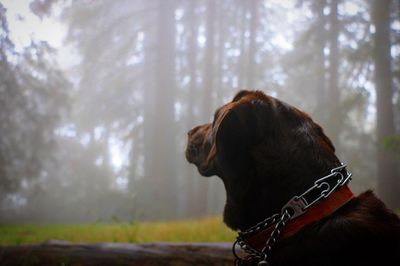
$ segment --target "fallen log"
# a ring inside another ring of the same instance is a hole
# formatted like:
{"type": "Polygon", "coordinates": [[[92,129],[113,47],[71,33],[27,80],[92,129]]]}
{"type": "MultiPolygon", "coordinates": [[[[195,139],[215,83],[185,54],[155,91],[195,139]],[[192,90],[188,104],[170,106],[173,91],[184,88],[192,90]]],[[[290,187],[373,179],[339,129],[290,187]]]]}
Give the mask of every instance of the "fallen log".
{"type": "Polygon", "coordinates": [[[230,243],[161,243],[139,244],[113,243],[85,244],[74,244],[63,241],[57,241],[53,240],[37,245],[5,246],[0,246],[0,265],[5,266],[51,266],[55,265],[62,266],[128,266],[139,265],[143,266],[164,265],[177,265],[181,266],[188,265],[229,265],[233,265],[233,259],[230,243]]]}

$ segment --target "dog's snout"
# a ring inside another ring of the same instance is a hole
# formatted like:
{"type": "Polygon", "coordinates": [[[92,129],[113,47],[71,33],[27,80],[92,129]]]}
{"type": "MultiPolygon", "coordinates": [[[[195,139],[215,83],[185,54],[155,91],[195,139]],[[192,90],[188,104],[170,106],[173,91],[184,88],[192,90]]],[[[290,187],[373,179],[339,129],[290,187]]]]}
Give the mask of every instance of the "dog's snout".
{"type": "Polygon", "coordinates": [[[197,126],[188,131],[188,138],[185,155],[187,160],[191,163],[196,164],[199,168],[201,164],[202,166],[201,173],[204,173],[204,165],[208,165],[208,162],[205,161],[211,149],[211,143],[209,133],[210,135],[211,124],[205,124],[203,125],[197,126]]]}

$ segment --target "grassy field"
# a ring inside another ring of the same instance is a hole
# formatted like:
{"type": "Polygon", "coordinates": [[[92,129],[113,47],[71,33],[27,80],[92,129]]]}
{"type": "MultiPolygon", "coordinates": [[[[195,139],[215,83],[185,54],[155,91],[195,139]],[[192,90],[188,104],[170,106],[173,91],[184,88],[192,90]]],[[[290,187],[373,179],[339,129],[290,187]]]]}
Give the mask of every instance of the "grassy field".
{"type": "Polygon", "coordinates": [[[51,239],[64,240],[77,243],[116,242],[142,243],[151,242],[232,242],[235,237],[235,233],[227,228],[222,222],[220,218],[203,218],[205,219],[184,221],[164,222],[128,223],[99,224],[57,225],[53,224],[47,225],[32,225],[28,224],[18,225],[0,225],[0,245],[15,245],[39,243],[51,239]]]}

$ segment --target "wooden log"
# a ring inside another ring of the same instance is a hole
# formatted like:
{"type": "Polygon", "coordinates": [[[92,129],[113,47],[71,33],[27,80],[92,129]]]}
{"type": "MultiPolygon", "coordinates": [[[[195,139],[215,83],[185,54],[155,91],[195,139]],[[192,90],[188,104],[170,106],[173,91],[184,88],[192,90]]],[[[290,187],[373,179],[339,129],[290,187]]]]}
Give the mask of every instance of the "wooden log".
{"type": "Polygon", "coordinates": [[[143,266],[162,265],[176,265],[180,266],[189,265],[226,265],[233,266],[233,259],[230,243],[162,243],[140,244],[112,243],[86,244],[73,244],[63,241],[56,241],[52,240],[38,245],[0,246],[0,265],[5,266],[55,266],[126,266],[139,265],[143,266]]]}

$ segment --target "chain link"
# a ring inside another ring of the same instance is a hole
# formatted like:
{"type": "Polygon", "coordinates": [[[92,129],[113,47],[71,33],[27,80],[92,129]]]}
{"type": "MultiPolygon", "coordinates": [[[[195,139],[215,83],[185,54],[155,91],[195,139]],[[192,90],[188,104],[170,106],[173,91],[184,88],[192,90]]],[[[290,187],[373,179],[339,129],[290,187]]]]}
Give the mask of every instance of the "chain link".
{"type": "Polygon", "coordinates": [[[270,255],[272,248],[276,243],[278,239],[282,232],[282,229],[286,226],[287,222],[291,219],[291,215],[287,209],[285,209],[282,214],[280,220],[276,225],[270,236],[266,242],[265,246],[262,250],[261,252],[263,255],[263,260],[260,262],[264,262],[266,263],[268,258],[270,255]]]}
{"type": "Polygon", "coordinates": [[[273,246],[274,246],[282,232],[282,230],[286,225],[286,223],[290,220],[291,216],[288,210],[284,210],[279,216],[280,216],[279,220],[276,224],[270,236],[267,240],[265,245],[261,252],[252,247],[244,242],[242,238],[239,236],[233,245],[233,253],[236,259],[235,261],[235,265],[245,265],[244,262],[247,261],[253,261],[266,262],[271,252],[273,246]],[[248,258],[241,258],[236,254],[235,248],[237,243],[243,251],[248,254],[248,258]]]}
{"type": "Polygon", "coordinates": [[[239,231],[239,236],[244,237],[248,237],[270,226],[276,223],[280,217],[281,215],[278,213],[269,217],[262,221],[251,227],[245,231],[239,231]]]}

